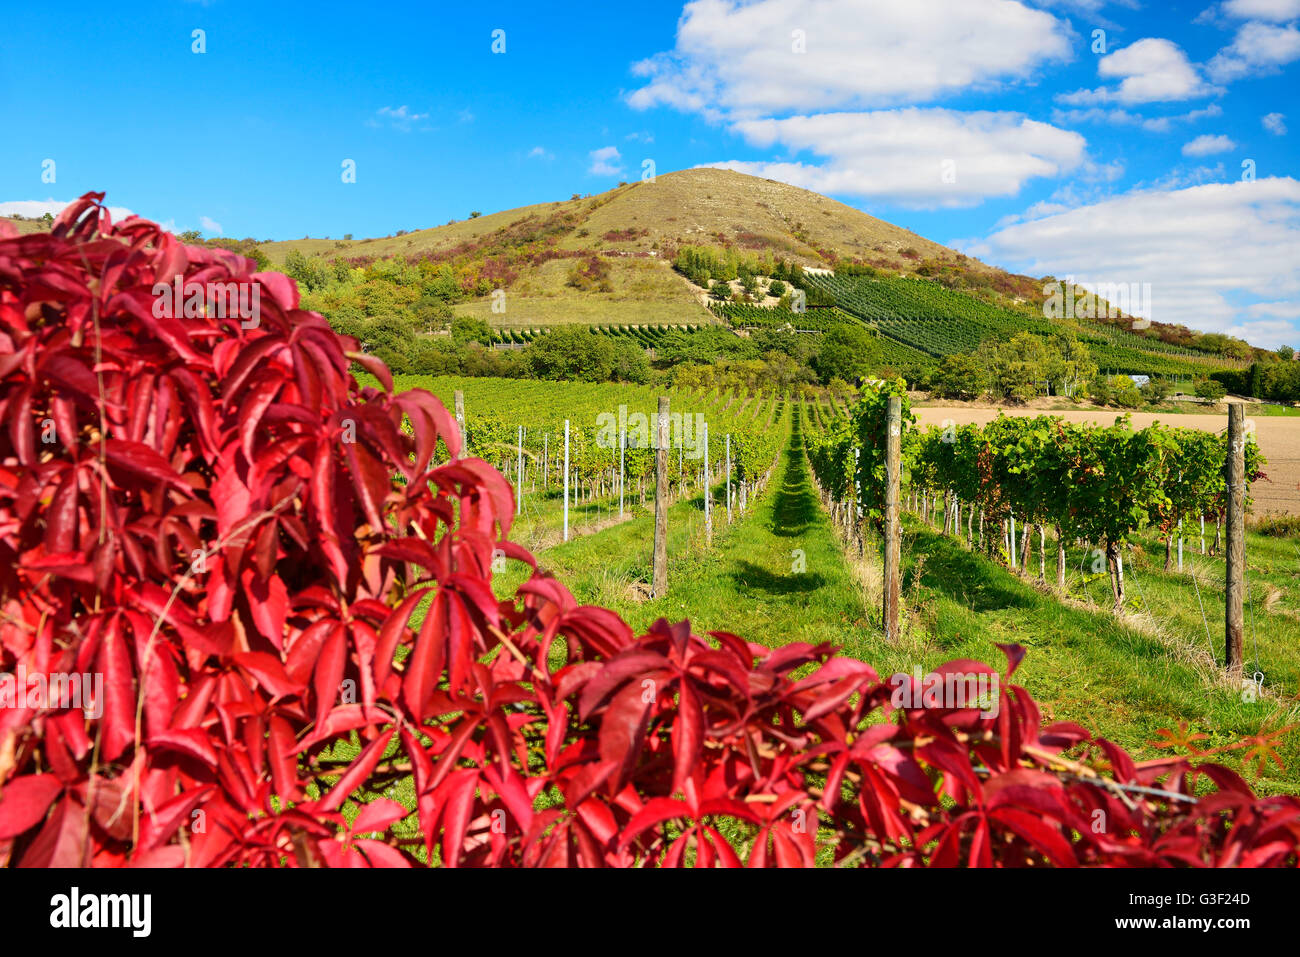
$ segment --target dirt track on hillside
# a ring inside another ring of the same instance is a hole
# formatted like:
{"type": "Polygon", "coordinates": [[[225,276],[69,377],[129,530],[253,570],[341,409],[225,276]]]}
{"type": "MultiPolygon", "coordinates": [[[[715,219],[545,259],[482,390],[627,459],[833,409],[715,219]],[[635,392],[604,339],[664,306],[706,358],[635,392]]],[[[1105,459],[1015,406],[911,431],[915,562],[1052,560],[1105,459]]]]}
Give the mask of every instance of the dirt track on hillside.
{"type": "MultiPolygon", "coordinates": [[[[1251,417],[1249,406],[1246,411],[1247,423],[1254,422],[1259,447],[1268,461],[1265,471],[1270,481],[1257,482],[1252,490],[1255,513],[1280,512],[1300,515],[1300,417],[1251,417]]],[[[923,407],[914,410],[921,426],[939,425],[948,419],[957,424],[983,424],[997,417],[999,410],[1009,415],[1031,416],[1041,414],[1057,415],[1071,422],[1095,422],[1107,425],[1113,423],[1118,414],[1112,410],[1043,412],[1038,410],[1009,408],[923,407]]],[[[1227,411],[1220,414],[1174,414],[1132,413],[1132,421],[1134,428],[1144,428],[1156,420],[1164,424],[1221,432],[1227,429],[1227,411]]]]}

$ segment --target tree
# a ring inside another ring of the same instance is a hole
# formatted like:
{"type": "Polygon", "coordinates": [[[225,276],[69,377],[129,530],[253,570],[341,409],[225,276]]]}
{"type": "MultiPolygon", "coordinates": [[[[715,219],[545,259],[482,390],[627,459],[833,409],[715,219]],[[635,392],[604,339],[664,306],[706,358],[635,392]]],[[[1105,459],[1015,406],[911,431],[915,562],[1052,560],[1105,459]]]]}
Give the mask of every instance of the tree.
{"type": "Polygon", "coordinates": [[[1077,390],[1095,377],[1098,367],[1092,359],[1088,346],[1069,333],[1055,336],[1049,343],[1049,354],[1046,366],[1046,375],[1056,393],[1069,397],[1074,396],[1077,390]]]}
{"type": "Polygon", "coordinates": [[[308,257],[297,249],[291,249],[286,256],[283,272],[310,291],[322,289],[329,284],[332,278],[331,270],[324,260],[315,256],[308,257]]]}
{"type": "Polygon", "coordinates": [[[871,336],[861,325],[837,324],[823,335],[818,352],[812,364],[823,383],[828,383],[834,378],[850,381],[867,376],[870,371],[871,336]]]}
{"type": "Polygon", "coordinates": [[[451,335],[454,342],[458,345],[463,346],[471,342],[476,342],[489,347],[494,339],[491,329],[485,321],[467,316],[457,316],[451,320],[451,335]]]}
{"type": "Polygon", "coordinates": [[[976,359],[988,369],[989,389],[995,397],[1024,403],[1039,393],[1038,383],[1045,380],[1047,375],[1048,349],[1041,337],[1023,331],[1004,343],[985,342],[976,353],[976,359]]]}
{"type": "Polygon", "coordinates": [[[1214,379],[1204,378],[1196,381],[1195,392],[1197,396],[1212,404],[1217,404],[1227,395],[1227,389],[1223,384],[1214,379]]]}
{"type": "Polygon", "coordinates": [[[1114,375],[1107,380],[1107,387],[1109,394],[1109,404],[1130,409],[1137,408],[1142,402],[1142,396],[1135,382],[1129,375],[1114,375]]]}
{"type": "Polygon", "coordinates": [[[1251,397],[1260,398],[1264,397],[1264,371],[1261,362],[1255,362],[1250,367],[1249,386],[1249,390],[1251,397]]]}
{"type": "Polygon", "coordinates": [[[644,384],[650,380],[651,372],[650,364],[644,349],[630,338],[618,337],[614,339],[610,375],[616,381],[644,384]]]}
{"type": "Polygon", "coordinates": [[[472,211],[469,215],[469,219],[475,219],[481,217],[482,215],[481,211],[472,211]]]}
{"type": "Polygon", "coordinates": [[[1150,377],[1146,383],[1139,387],[1139,392],[1143,400],[1149,404],[1155,405],[1163,402],[1169,397],[1173,390],[1173,383],[1168,379],[1161,377],[1150,377]]]}
{"type": "Polygon", "coordinates": [[[535,378],[600,382],[609,380],[614,362],[614,345],[607,336],[593,334],[588,327],[577,325],[564,325],[537,337],[524,351],[526,365],[535,378]]]}
{"type": "Polygon", "coordinates": [[[941,361],[937,370],[930,374],[930,389],[936,397],[964,400],[976,399],[988,389],[988,375],[984,365],[977,356],[970,354],[955,354],[944,357],[941,361]]]}
{"type": "Polygon", "coordinates": [[[769,296],[780,298],[786,294],[787,288],[786,284],[780,280],[774,280],[770,282],[767,292],[769,296]]]}
{"type": "Polygon", "coordinates": [[[1295,356],[1295,351],[1291,346],[1284,345],[1277,348],[1276,353],[1281,360],[1288,361],[1292,361],[1295,356]]]}

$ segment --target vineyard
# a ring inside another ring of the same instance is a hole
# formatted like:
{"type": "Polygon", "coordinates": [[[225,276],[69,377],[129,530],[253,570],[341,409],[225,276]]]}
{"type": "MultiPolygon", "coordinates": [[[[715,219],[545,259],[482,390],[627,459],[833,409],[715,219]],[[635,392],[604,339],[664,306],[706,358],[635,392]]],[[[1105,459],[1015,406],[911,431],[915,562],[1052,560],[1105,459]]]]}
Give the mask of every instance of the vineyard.
{"type": "Polygon", "coordinates": [[[814,333],[823,333],[837,323],[846,320],[844,314],[834,310],[817,310],[798,313],[791,310],[752,304],[712,301],[709,305],[710,310],[734,329],[754,330],[763,329],[788,329],[799,332],[814,333]]]}
{"type": "MultiPolygon", "coordinates": [[[[698,324],[690,323],[680,325],[658,324],[592,324],[589,328],[595,333],[612,337],[631,340],[644,348],[652,348],[661,343],[668,334],[675,331],[693,332],[702,327],[698,324]]],[[[551,331],[551,327],[521,328],[504,327],[493,330],[492,339],[494,344],[507,344],[523,345],[531,342],[540,336],[551,331]]]]}
{"type": "Polygon", "coordinates": [[[1098,323],[1052,321],[1030,313],[999,309],[925,279],[819,275],[806,276],[805,283],[881,333],[935,359],[955,353],[971,353],[985,340],[1004,340],[1022,331],[1048,337],[1068,332],[1087,344],[1098,366],[1105,372],[1174,377],[1200,375],[1236,364],[1098,323]]]}
{"type": "MultiPolygon", "coordinates": [[[[524,510],[518,533],[538,543],[544,566],[570,584],[578,598],[609,605],[642,628],[670,608],[689,614],[700,628],[738,620],[762,631],[775,646],[829,635],[856,655],[898,663],[929,659],[921,633],[977,651],[987,626],[973,624],[970,589],[989,578],[995,592],[1026,588],[1032,599],[995,612],[1033,630],[1037,616],[1064,618],[1051,627],[1064,648],[1103,633],[1105,646],[1072,653],[1070,668],[1095,655],[1105,662],[1108,684],[1154,665],[1116,652],[1132,643],[1154,608],[1215,655],[1211,629],[1216,601],[1222,623],[1222,587],[1204,578],[1216,559],[1225,500],[1223,436],[1191,429],[1082,426],[1047,417],[929,430],[905,429],[903,493],[909,514],[905,568],[928,568],[925,590],[970,633],[958,637],[911,584],[909,640],[898,647],[870,635],[879,626],[868,571],[883,501],[881,402],[888,393],[870,391],[849,407],[827,395],[799,400],[668,391],[671,408],[702,413],[710,424],[709,456],[716,538],[707,544],[702,467],[676,448],[669,460],[670,596],[646,598],[651,569],[653,453],[629,443],[625,467],[629,491],[622,520],[601,522],[617,513],[616,457],[600,445],[598,419],[623,405],[652,422],[656,391],[648,387],[397,377],[398,390],[423,384],[451,406],[457,389],[465,396],[467,440],[513,479],[521,419],[532,423],[525,431],[524,510]],[[547,437],[561,434],[564,416],[570,419],[576,507],[595,503],[597,518],[588,532],[563,543],[556,535],[536,536],[534,527],[554,528],[557,500],[555,467],[546,475],[547,437]],[[733,515],[726,519],[725,433],[732,434],[733,515]],[[958,575],[949,598],[931,578],[947,565],[958,575]],[[803,470],[818,492],[801,501],[791,476],[803,470]],[[1153,556],[1179,548],[1178,573],[1153,556]],[[1187,537],[1189,575],[1182,575],[1180,536],[1187,537]],[[1088,608],[1063,611],[1052,592],[1088,608]],[[1034,589],[1035,572],[1049,595],[1034,589]],[[811,561],[812,579],[797,569],[811,561]]],[[[1144,739],[1123,719],[1108,720],[1108,733],[1139,751],[1163,727],[1192,718],[1221,742],[1253,732],[1278,699],[1244,711],[1219,690],[1206,703],[1206,666],[1171,664],[1153,688],[1144,739]]],[[[1263,668],[1277,690],[1300,683],[1300,662],[1283,634],[1300,637],[1300,627],[1278,624],[1277,615],[1300,614],[1300,597],[1290,593],[1266,613],[1266,597],[1288,580],[1286,544],[1255,538],[1251,548],[1269,556],[1256,567],[1250,610],[1273,620],[1275,628],[1254,634],[1248,674],[1263,668]]],[[[1093,716],[1093,704],[1064,691],[1056,700],[1068,712],[1093,716]]],[[[1266,465],[1252,443],[1246,455],[1248,481],[1263,481],[1266,465]]],[[[1043,661],[1029,666],[1051,688],[1057,664],[1046,647],[1043,661]]],[[[1289,770],[1261,779],[1269,790],[1295,790],[1289,770]]],[[[513,566],[500,577],[503,594],[523,583],[526,570],[513,566]]],[[[1288,736],[1278,753],[1300,760],[1300,747],[1288,736]]],[[[1169,654],[1148,637],[1149,654],[1169,654]]]]}
{"type": "Polygon", "coordinates": [[[710,309],[733,329],[751,332],[758,330],[788,330],[800,333],[821,334],[839,325],[865,326],[873,336],[868,357],[878,368],[911,373],[932,364],[932,356],[909,345],[899,337],[883,333],[875,324],[865,323],[857,316],[834,307],[820,307],[797,313],[790,310],[740,303],[710,303],[710,309]]]}
{"type": "Polygon", "coordinates": [[[783,434],[781,424],[789,412],[783,399],[653,388],[631,385],[401,375],[393,377],[396,390],[426,389],[453,409],[458,391],[463,398],[465,443],[472,453],[487,460],[517,484],[520,518],[516,526],[519,539],[534,548],[563,537],[566,421],[569,500],[572,530],[586,532],[645,510],[653,498],[654,418],[658,396],[669,396],[672,416],[670,485],[674,500],[699,495],[705,484],[706,434],[710,481],[725,513],[729,466],[734,508],[739,509],[776,456],[783,434]]]}
{"type": "Polygon", "coordinates": [[[1297,866],[1300,608],[1294,538],[1242,537],[1240,500],[1265,467],[1233,412],[1230,439],[1185,430],[1075,427],[1048,418],[918,433],[899,382],[865,388],[853,401],[511,380],[394,377],[300,302],[294,282],[226,252],[186,247],[155,224],[135,218],[118,227],[91,193],[64,211],[48,234],[0,237],[0,552],[0,733],[0,862],[29,867],[792,866],[1297,866]],[[266,296],[256,325],[203,309],[158,320],[150,306],[158,275],[185,282],[263,282],[266,296]],[[1234,594],[1250,609],[1250,665],[1234,674],[1188,625],[1233,620],[1234,594]],[[1150,558],[1153,534],[1165,543],[1225,509],[1228,561],[1212,547],[1164,570],[1150,558]],[[582,501],[607,503],[589,533],[521,546],[525,515],[567,517],[582,501]],[[46,682],[92,670],[104,679],[90,703],[14,693],[16,674],[46,682]],[[896,531],[902,494],[901,566],[881,568],[878,523],[896,531]],[[1056,534],[1056,589],[1046,579],[1048,528],[1056,534]],[[1115,601],[1092,600],[1109,559],[1115,601]],[[1033,581],[1027,527],[1038,530],[1039,581],[1033,581]],[[891,625],[879,611],[891,585],[898,596],[891,625]]]}

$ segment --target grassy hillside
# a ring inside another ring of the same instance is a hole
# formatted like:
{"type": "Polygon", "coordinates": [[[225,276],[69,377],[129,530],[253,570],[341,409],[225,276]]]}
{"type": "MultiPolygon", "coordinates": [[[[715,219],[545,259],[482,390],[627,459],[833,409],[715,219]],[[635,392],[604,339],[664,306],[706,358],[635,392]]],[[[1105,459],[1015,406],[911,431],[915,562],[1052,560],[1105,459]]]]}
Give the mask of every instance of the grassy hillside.
{"type": "Polygon", "coordinates": [[[806,266],[825,267],[830,256],[851,259],[881,259],[902,267],[910,259],[902,254],[910,249],[924,258],[957,260],[959,253],[829,198],[797,187],[726,170],[692,169],[662,174],[653,182],[633,182],[596,196],[522,207],[397,236],[354,241],[307,239],[264,244],[263,249],[274,264],[283,262],[290,249],[327,257],[410,255],[444,252],[462,244],[478,242],[528,220],[574,217],[570,230],[557,243],[562,250],[606,250],[643,254],[687,244],[733,243],[748,249],[770,252],[806,266]]]}
{"type": "Polygon", "coordinates": [[[4,217],[0,217],[0,220],[16,228],[20,235],[42,231],[46,228],[45,224],[38,220],[22,218],[4,217]]]}
{"type": "Polygon", "coordinates": [[[922,261],[961,264],[992,279],[1005,275],[909,231],[870,216],[834,200],[803,189],[726,170],[694,169],[660,175],[655,181],[626,184],[599,195],[518,208],[401,235],[363,240],[305,239],[263,244],[260,248],[274,265],[284,265],[292,252],[324,259],[363,261],[397,255],[453,263],[494,260],[507,270],[505,313],[494,311],[487,295],[456,305],[458,313],[488,320],[493,326],[522,327],[563,323],[694,323],[715,321],[701,303],[699,293],[668,265],[677,249],[685,245],[725,246],[814,268],[826,268],[837,259],[866,262],[887,269],[907,269],[922,261]],[[570,283],[574,263],[598,259],[605,279],[597,288],[581,288],[570,283]]]}

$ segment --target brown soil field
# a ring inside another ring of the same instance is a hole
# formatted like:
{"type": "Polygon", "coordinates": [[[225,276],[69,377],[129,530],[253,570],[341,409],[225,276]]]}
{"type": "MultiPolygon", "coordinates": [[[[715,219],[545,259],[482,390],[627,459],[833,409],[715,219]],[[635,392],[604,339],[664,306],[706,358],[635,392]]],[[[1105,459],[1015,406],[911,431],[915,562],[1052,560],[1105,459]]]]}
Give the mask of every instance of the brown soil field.
{"type": "MultiPolygon", "coordinates": [[[[1282,512],[1300,515],[1300,417],[1266,416],[1252,418],[1247,405],[1247,429],[1253,423],[1257,440],[1267,462],[1265,472],[1269,480],[1256,482],[1252,490],[1255,514],[1282,512]]],[[[1112,410],[1043,412],[1035,409],[1013,408],[923,407],[914,409],[919,426],[941,425],[947,419],[958,425],[988,423],[1002,411],[1009,415],[1032,416],[1042,414],[1055,415],[1072,422],[1094,422],[1106,425],[1113,423],[1119,414],[1112,410]]],[[[1227,411],[1219,414],[1183,414],[1131,413],[1133,428],[1143,428],[1156,421],[1169,425],[1223,432],[1227,427],[1227,411]]]]}

